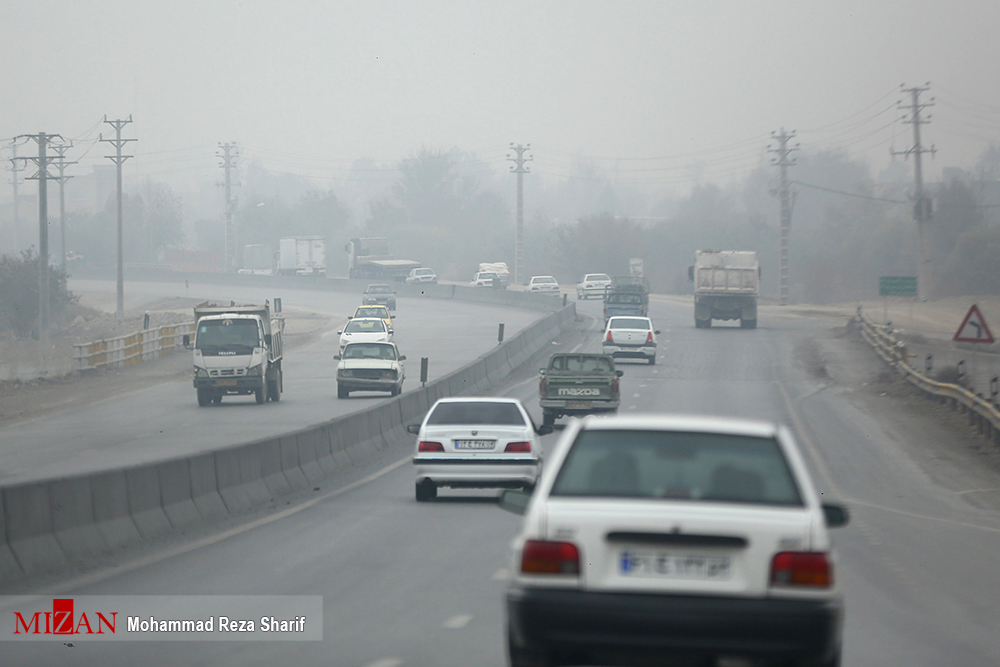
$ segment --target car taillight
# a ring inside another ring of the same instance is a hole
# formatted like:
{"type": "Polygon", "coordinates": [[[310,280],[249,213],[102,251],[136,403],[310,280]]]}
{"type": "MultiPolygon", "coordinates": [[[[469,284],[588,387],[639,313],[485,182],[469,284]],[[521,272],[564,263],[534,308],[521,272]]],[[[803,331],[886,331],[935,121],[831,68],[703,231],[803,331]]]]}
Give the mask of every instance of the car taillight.
{"type": "Polygon", "coordinates": [[[512,453],[531,453],[531,446],[529,441],[520,441],[518,442],[510,442],[505,448],[505,452],[512,453]]]}
{"type": "Polygon", "coordinates": [[[826,588],[833,585],[833,568],[826,553],[818,552],[779,552],[772,558],[770,582],[772,586],[801,586],[826,588]]]}
{"type": "Polygon", "coordinates": [[[648,332],[646,342],[648,344],[653,342],[653,334],[652,332],[648,332]]]}
{"type": "Polygon", "coordinates": [[[539,392],[544,395],[546,391],[547,387],[547,379],[543,377],[543,378],[540,379],[539,386],[539,392]]]}
{"type": "Polygon", "coordinates": [[[423,452],[443,452],[444,450],[442,443],[438,442],[428,441],[420,441],[418,447],[418,451],[423,452]]]}
{"type": "Polygon", "coordinates": [[[611,389],[612,395],[615,396],[619,395],[620,391],[620,385],[619,380],[620,379],[616,378],[612,380],[611,389]]]}
{"type": "Polygon", "coordinates": [[[521,561],[521,572],[528,574],[580,574],[580,560],[578,548],[572,543],[535,540],[528,540],[523,547],[521,561]]]}
{"type": "Polygon", "coordinates": [[[606,340],[606,342],[614,342],[612,334],[612,331],[609,329],[607,333],[606,340]]]}

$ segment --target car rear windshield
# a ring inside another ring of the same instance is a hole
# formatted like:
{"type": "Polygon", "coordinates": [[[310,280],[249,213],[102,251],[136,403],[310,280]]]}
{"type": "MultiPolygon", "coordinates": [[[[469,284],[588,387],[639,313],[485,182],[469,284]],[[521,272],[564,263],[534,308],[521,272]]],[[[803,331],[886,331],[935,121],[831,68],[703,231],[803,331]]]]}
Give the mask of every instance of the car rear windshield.
{"type": "Polygon", "coordinates": [[[427,418],[426,425],[499,425],[522,426],[526,425],[525,419],[516,404],[507,402],[498,402],[477,401],[473,402],[454,402],[440,403],[427,418]]]}
{"type": "Polygon", "coordinates": [[[585,278],[585,280],[590,281],[610,281],[610,278],[605,274],[588,274],[585,278]]]}
{"type": "Polygon", "coordinates": [[[554,278],[548,277],[541,278],[536,278],[532,281],[536,284],[554,284],[557,282],[554,278]]]}
{"type": "Polygon", "coordinates": [[[557,371],[596,372],[604,372],[611,373],[614,369],[613,362],[609,357],[593,355],[560,355],[551,359],[550,364],[550,370],[557,371]]]}
{"type": "Polygon", "coordinates": [[[344,331],[348,333],[360,333],[385,332],[385,327],[382,319],[354,319],[349,322],[344,331]]]}
{"type": "Polygon", "coordinates": [[[385,318],[387,311],[382,306],[377,308],[358,308],[355,314],[355,318],[385,318]]]}
{"type": "Polygon", "coordinates": [[[551,492],[552,496],[648,498],[690,501],[802,506],[802,500],[793,476],[778,443],[775,439],[723,434],[638,430],[584,430],[579,433],[557,477],[551,492]]]}
{"type": "Polygon", "coordinates": [[[628,329],[647,330],[651,329],[650,322],[649,320],[641,318],[612,318],[610,322],[610,328],[615,329],[628,329]]]}
{"type": "Polygon", "coordinates": [[[367,294],[384,294],[391,293],[391,289],[386,285],[370,285],[367,290],[367,294]]]}

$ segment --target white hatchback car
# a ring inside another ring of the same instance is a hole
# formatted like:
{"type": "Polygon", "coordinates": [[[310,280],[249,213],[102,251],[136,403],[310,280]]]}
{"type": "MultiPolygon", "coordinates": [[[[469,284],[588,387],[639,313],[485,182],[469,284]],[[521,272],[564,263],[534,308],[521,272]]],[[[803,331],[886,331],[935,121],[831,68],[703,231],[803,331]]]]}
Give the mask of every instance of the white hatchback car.
{"type": "Polygon", "coordinates": [[[657,340],[656,336],[661,332],[654,329],[650,318],[642,317],[616,316],[609,319],[604,332],[602,342],[602,352],[616,358],[629,358],[644,359],[651,365],[656,363],[657,340]]]}
{"type": "Polygon", "coordinates": [[[418,436],[413,461],[416,472],[416,500],[423,502],[435,498],[439,487],[489,488],[522,487],[530,488],[535,484],[541,463],[538,436],[552,432],[552,426],[536,427],[518,399],[496,397],[477,398],[448,398],[437,400],[420,425],[409,425],[406,430],[418,436]]]}
{"type": "Polygon", "coordinates": [[[352,318],[343,329],[338,331],[340,338],[339,347],[342,352],[346,345],[353,342],[392,342],[394,330],[388,327],[382,318],[352,318]]]}
{"type": "Polygon", "coordinates": [[[527,285],[526,291],[534,293],[547,293],[559,295],[560,291],[560,286],[554,277],[550,276],[533,276],[527,285]]]}
{"type": "Polygon", "coordinates": [[[844,605],[834,574],[835,557],[827,528],[847,524],[848,512],[842,505],[822,504],[789,430],[772,423],[709,417],[637,416],[575,419],[567,426],[531,496],[519,491],[504,491],[499,506],[526,515],[520,535],[512,542],[511,579],[507,595],[508,645],[511,666],[574,664],[656,664],[675,657],[709,665],[721,657],[794,665],[839,666],[844,605]]]}
{"type": "Polygon", "coordinates": [[[404,281],[407,284],[438,283],[438,279],[433,269],[423,267],[425,268],[420,268],[412,269],[404,281]]]}
{"type": "Polygon", "coordinates": [[[611,278],[606,274],[598,273],[586,274],[576,288],[578,300],[585,299],[589,299],[594,296],[601,298],[606,294],[607,287],[611,285],[611,278]]]}

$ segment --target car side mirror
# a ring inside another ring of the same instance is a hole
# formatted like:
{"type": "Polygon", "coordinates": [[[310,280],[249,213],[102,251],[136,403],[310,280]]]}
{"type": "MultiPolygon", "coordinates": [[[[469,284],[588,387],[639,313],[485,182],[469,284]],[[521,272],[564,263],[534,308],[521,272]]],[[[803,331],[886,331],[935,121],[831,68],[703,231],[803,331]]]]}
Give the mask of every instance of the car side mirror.
{"type": "Polygon", "coordinates": [[[401,361],[406,360],[406,356],[404,355],[400,355],[398,359],[401,361]]]}
{"type": "Polygon", "coordinates": [[[396,316],[394,315],[390,315],[390,319],[395,319],[396,316]]]}
{"type": "Polygon", "coordinates": [[[191,349],[191,340],[190,335],[186,334],[182,336],[182,341],[183,347],[187,349],[191,349]]]}
{"type": "Polygon", "coordinates": [[[272,342],[272,334],[265,334],[264,337],[264,343],[269,347],[271,346],[272,342]]]}
{"type": "Polygon", "coordinates": [[[405,427],[407,432],[414,435],[419,434],[420,428],[420,424],[410,424],[405,427]]]}
{"type": "Polygon", "coordinates": [[[847,507],[839,504],[825,503],[822,506],[826,526],[830,528],[835,528],[845,526],[849,523],[850,515],[847,507]]]}
{"type": "Polygon", "coordinates": [[[502,509],[515,514],[522,515],[526,514],[527,508],[532,496],[523,490],[509,489],[502,492],[498,501],[498,506],[502,509]]]}
{"type": "Polygon", "coordinates": [[[389,329],[388,332],[389,335],[394,335],[394,331],[393,329],[389,329]]]}
{"type": "Polygon", "coordinates": [[[616,376],[618,377],[622,377],[624,374],[625,373],[621,370],[616,370],[616,376]]]}
{"type": "Polygon", "coordinates": [[[339,335],[343,334],[343,330],[338,330],[337,333],[339,335]]]}
{"type": "Polygon", "coordinates": [[[353,316],[349,316],[348,315],[347,320],[349,320],[353,319],[353,316]]]}
{"type": "Polygon", "coordinates": [[[653,332],[657,335],[658,335],[662,332],[660,330],[656,330],[653,332]]]}
{"type": "Polygon", "coordinates": [[[342,359],[341,355],[339,354],[335,355],[334,355],[333,359],[338,361],[342,359]]]}
{"type": "Polygon", "coordinates": [[[546,435],[551,434],[554,430],[554,426],[547,424],[543,424],[536,429],[536,433],[539,435],[546,435]]]}
{"type": "Polygon", "coordinates": [[[545,375],[546,373],[546,369],[544,368],[540,368],[539,370],[539,374],[541,375],[545,375]]]}

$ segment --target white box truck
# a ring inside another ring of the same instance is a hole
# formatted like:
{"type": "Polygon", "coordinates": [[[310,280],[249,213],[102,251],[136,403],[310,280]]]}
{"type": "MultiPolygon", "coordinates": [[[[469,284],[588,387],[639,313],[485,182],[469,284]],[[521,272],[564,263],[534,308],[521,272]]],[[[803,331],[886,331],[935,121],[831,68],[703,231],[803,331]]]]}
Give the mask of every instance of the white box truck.
{"type": "Polygon", "coordinates": [[[293,275],[326,276],[326,268],[325,237],[312,236],[282,238],[279,242],[279,254],[278,271],[279,275],[293,275]]]}
{"type": "Polygon", "coordinates": [[[757,325],[757,304],[759,293],[760,268],[755,251],[745,251],[697,250],[695,258],[695,264],[689,268],[689,278],[694,281],[695,324],[696,328],[710,328],[713,320],[739,320],[742,328],[755,329],[757,325]]]}
{"type": "Polygon", "coordinates": [[[257,403],[262,404],[268,400],[278,402],[283,389],[282,363],[282,335],[284,319],[277,312],[273,318],[268,302],[262,305],[232,305],[226,306],[205,302],[194,307],[195,331],[193,341],[190,335],[183,336],[184,346],[193,350],[194,376],[193,382],[199,406],[203,407],[213,403],[220,404],[224,395],[254,395],[257,403]]]}

